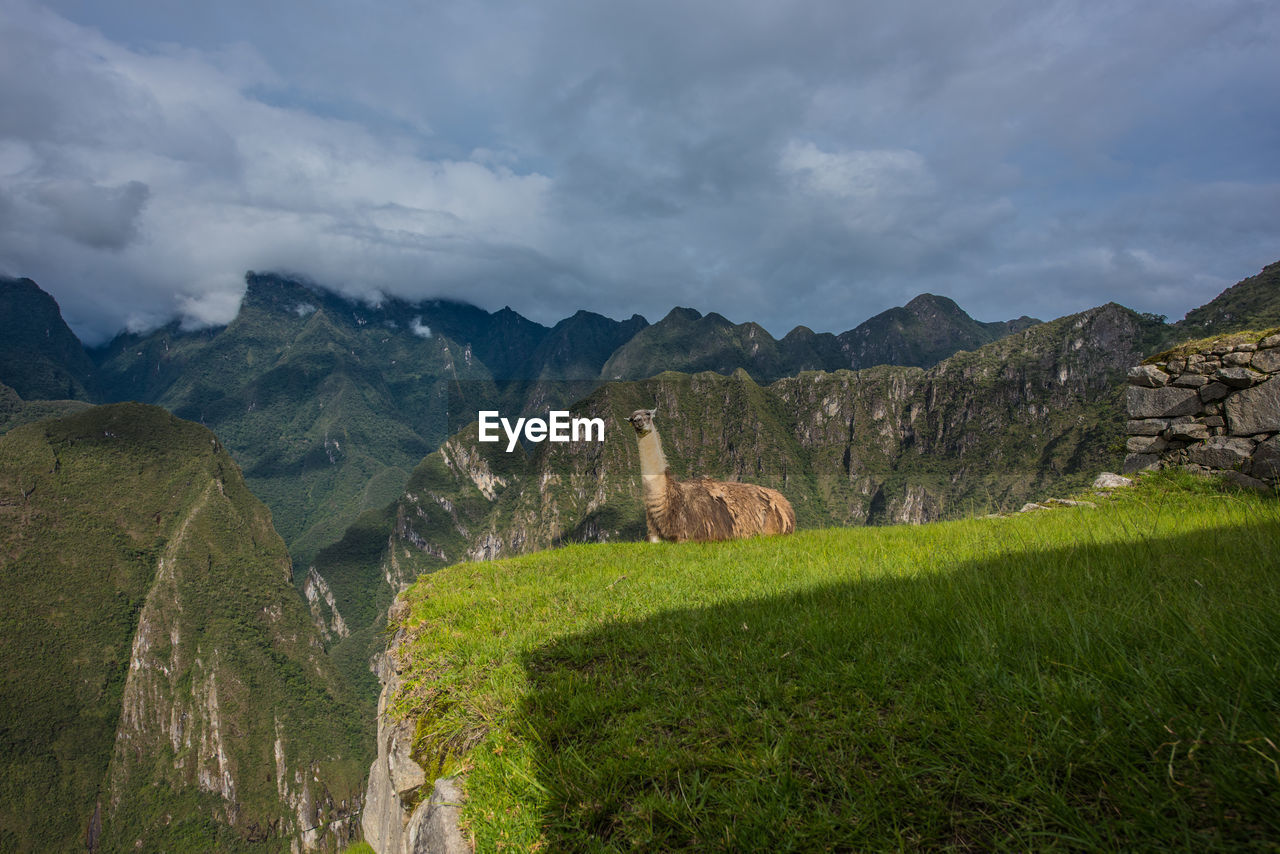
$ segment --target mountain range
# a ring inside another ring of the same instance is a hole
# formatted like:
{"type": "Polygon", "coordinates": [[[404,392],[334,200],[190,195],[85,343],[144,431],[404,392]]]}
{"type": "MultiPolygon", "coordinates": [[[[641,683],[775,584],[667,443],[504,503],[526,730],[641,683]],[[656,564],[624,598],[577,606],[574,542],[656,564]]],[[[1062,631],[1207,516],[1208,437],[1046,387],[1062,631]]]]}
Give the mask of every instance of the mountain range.
{"type": "Polygon", "coordinates": [[[210,850],[334,849],[352,838],[369,761],[377,685],[369,664],[383,652],[386,607],[418,575],[461,560],[492,558],[570,542],[639,539],[643,532],[634,434],[624,420],[633,409],[657,405],[665,450],[676,474],[748,480],[781,488],[804,527],[912,522],[1001,510],[1078,487],[1122,458],[1124,370],[1175,340],[1280,324],[1279,262],[1173,323],[1111,304],[1052,321],[976,322],[949,299],[926,294],[838,335],[797,328],[778,340],[760,326],[678,307],[654,324],[579,312],[548,328],[507,309],[492,312],[450,301],[362,303],[284,276],[250,273],[240,313],[225,327],[189,331],[176,323],[87,351],[63,322],[56,302],[28,279],[0,280],[0,588],[11,605],[0,622],[0,728],[6,745],[0,847],[6,850],[210,850]],[[474,419],[482,407],[529,415],[560,407],[607,422],[604,442],[503,446],[478,441],[474,419]]]}
{"type": "Polygon", "coordinates": [[[463,303],[435,300],[410,303],[391,298],[373,306],[279,275],[249,273],[240,312],[228,326],[186,331],[176,322],[145,334],[123,333],[103,347],[86,351],[63,321],[55,302],[29,279],[0,281],[0,316],[7,318],[5,345],[0,351],[0,378],[25,400],[66,398],[97,403],[130,400],[155,404],[213,429],[240,462],[251,489],[267,503],[300,571],[365,510],[384,506],[400,494],[415,464],[483,407],[528,414],[566,407],[604,381],[641,379],[666,370],[731,372],[740,367],[764,383],[805,370],[857,369],[883,363],[927,367],[960,349],[972,349],[1035,321],[976,322],[949,299],[925,294],[839,335],[796,328],[779,342],[757,323],[733,324],[719,315],[678,307],[652,326],[638,314],[621,322],[582,310],[548,329],[507,308],[491,313],[463,303]]]}

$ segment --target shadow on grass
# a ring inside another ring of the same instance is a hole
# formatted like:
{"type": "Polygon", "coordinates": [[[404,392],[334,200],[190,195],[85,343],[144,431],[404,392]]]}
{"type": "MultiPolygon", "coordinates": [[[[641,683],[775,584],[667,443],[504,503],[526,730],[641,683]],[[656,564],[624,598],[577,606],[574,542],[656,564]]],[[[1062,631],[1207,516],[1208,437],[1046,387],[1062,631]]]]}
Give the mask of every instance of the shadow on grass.
{"type": "Polygon", "coordinates": [[[549,801],[541,820],[548,850],[740,851],[1073,849],[1272,850],[1280,840],[1279,718],[1280,692],[1280,521],[1112,545],[1088,545],[959,565],[952,573],[821,586],[787,596],[678,611],[561,639],[524,657],[532,691],[520,711],[522,734],[538,747],[537,778],[549,801]]]}

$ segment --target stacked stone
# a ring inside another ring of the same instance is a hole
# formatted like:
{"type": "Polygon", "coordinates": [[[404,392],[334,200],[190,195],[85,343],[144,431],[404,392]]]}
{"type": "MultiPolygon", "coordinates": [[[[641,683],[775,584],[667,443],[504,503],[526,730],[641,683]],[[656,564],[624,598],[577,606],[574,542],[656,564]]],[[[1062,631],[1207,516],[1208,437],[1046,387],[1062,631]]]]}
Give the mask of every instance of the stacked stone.
{"type": "Polygon", "coordinates": [[[1229,343],[1224,340],[1208,345],[1200,351],[1130,368],[1126,402],[1128,413],[1125,473],[1160,467],[1180,466],[1202,473],[1218,473],[1239,484],[1264,489],[1280,486],[1280,333],[1255,342],[1229,343]]]}

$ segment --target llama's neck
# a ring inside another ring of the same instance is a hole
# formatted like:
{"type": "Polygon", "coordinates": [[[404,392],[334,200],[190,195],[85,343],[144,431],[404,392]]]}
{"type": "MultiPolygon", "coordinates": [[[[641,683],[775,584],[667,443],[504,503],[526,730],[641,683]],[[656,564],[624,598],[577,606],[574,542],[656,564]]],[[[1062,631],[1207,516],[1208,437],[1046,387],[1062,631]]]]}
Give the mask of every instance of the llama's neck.
{"type": "Polygon", "coordinates": [[[668,464],[663,451],[659,434],[655,429],[638,438],[641,474],[646,492],[652,489],[656,490],[661,488],[662,480],[668,468],[668,464]]]}

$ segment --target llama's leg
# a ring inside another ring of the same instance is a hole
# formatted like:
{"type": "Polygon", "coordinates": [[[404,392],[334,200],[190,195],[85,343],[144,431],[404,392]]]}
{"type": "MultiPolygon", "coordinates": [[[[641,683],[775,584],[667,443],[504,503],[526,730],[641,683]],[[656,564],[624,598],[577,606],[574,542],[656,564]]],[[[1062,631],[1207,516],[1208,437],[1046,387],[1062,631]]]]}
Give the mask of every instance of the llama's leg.
{"type": "Polygon", "coordinates": [[[646,516],[646,524],[649,543],[658,543],[662,541],[656,530],[651,519],[646,516]]]}

